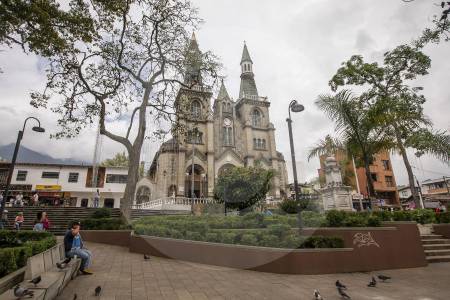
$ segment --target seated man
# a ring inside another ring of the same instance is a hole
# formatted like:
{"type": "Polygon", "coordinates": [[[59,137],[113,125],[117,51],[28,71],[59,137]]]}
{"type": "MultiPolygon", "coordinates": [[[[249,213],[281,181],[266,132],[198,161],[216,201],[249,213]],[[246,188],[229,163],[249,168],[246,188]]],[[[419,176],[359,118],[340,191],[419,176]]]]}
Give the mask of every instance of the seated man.
{"type": "Polygon", "coordinates": [[[84,247],[81,237],[80,232],[80,222],[73,222],[71,227],[65,235],[64,240],[65,254],[67,258],[72,258],[76,256],[81,258],[81,265],[80,270],[83,274],[88,275],[93,274],[88,268],[91,264],[92,253],[84,247]]]}

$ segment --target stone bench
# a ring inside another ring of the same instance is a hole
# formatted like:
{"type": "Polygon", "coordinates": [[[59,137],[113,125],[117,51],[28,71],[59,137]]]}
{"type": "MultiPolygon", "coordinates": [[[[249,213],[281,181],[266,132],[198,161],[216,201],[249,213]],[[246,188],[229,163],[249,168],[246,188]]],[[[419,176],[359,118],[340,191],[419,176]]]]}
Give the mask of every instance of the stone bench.
{"type": "MultiPolygon", "coordinates": [[[[24,280],[20,285],[34,291],[34,297],[29,299],[35,299],[50,300],[56,298],[57,295],[60,294],[69,281],[77,275],[81,261],[80,259],[72,259],[64,269],[57,269],[56,263],[63,261],[65,258],[64,246],[59,244],[43,252],[28,258],[24,279],[24,280]],[[35,286],[28,281],[38,276],[41,276],[41,282],[35,286]]],[[[13,290],[11,289],[0,295],[1,300],[17,299],[14,295],[13,290]]]]}

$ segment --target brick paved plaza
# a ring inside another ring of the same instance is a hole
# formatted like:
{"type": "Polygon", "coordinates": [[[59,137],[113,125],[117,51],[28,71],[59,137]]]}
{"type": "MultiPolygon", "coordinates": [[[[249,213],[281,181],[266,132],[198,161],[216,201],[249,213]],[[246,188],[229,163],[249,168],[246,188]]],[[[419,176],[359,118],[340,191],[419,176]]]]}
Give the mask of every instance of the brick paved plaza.
{"type": "Polygon", "coordinates": [[[354,299],[367,299],[386,300],[391,299],[414,300],[446,300],[450,298],[450,263],[431,264],[425,268],[392,270],[381,272],[394,278],[392,282],[381,284],[376,288],[366,288],[370,274],[360,273],[349,274],[309,275],[283,275],[231,269],[220,267],[204,265],[154,257],[149,261],[144,261],[142,255],[131,253],[126,248],[94,243],[86,243],[94,254],[94,261],[93,270],[95,274],[91,276],[80,276],[70,283],[58,299],[64,300],[73,299],[73,293],[77,293],[78,299],[99,299],[93,295],[96,286],[101,285],[103,289],[100,299],[261,299],[312,299],[312,292],[315,288],[319,289],[325,299],[339,299],[334,284],[335,280],[339,279],[349,287],[348,294],[354,299]]]}

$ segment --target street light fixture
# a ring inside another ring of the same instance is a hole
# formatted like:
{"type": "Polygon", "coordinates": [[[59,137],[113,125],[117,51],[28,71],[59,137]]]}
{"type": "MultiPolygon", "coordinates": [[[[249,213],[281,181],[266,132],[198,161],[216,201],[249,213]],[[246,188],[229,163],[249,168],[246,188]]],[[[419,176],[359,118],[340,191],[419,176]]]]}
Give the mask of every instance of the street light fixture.
{"type": "Polygon", "coordinates": [[[14,152],[9,170],[8,174],[7,181],[4,193],[4,198],[1,204],[0,213],[0,217],[1,215],[2,217],[5,206],[7,199],[11,181],[18,153],[20,146],[21,141],[26,127],[27,122],[30,118],[38,122],[38,126],[31,127],[34,132],[45,133],[45,129],[41,126],[40,122],[37,118],[33,117],[29,117],[25,119],[22,130],[21,129],[18,133],[17,140],[15,146],[14,152]]]}
{"type": "MultiPolygon", "coordinates": [[[[304,106],[296,101],[297,100],[292,100],[289,105],[288,112],[289,116],[286,120],[288,124],[289,137],[290,141],[291,156],[294,181],[295,199],[298,203],[299,201],[299,191],[297,175],[296,163],[294,145],[293,141],[292,126],[291,111],[296,113],[301,112],[304,110],[304,106]]],[[[299,209],[299,218],[300,216],[300,210],[302,209],[299,209]]],[[[300,224],[301,226],[301,221],[300,224]]]]}

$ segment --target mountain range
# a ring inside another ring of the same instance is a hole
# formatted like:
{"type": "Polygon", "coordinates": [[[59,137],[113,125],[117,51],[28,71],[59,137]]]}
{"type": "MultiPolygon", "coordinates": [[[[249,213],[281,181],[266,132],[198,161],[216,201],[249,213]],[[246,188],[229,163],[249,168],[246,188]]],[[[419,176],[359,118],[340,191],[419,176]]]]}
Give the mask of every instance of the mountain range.
{"type": "MultiPolygon", "coordinates": [[[[69,159],[60,159],[54,158],[48,155],[42,154],[21,145],[18,155],[17,162],[26,163],[30,163],[53,164],[58,164],[77,165],[83,164],[85,165],[90,163],[85,162],[68,158],[69,159]]],[[[14,151],[15,144],[10,144],[8,145],[4,145],[0,146],[0,157],[2,160],[11,161],[14,151]]]]}

